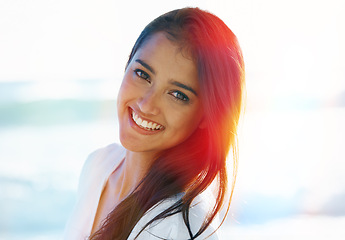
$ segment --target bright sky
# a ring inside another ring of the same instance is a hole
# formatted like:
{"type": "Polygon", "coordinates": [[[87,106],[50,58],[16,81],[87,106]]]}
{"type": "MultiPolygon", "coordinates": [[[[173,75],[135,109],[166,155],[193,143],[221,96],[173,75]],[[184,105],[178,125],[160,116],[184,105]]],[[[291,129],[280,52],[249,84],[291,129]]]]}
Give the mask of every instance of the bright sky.
{"type": "Polygon", "coordinates": [[[320,1],[304,0],[279,1],[275,0],[200,0],[193,0],[159,1],[121,1],[101,0],[97,1],[83,0],[0,0],[0,81],[45,81],[79,79],[121,79],[126,60],[133,43],[144,26],[155,17],[169,10],[185,6],[198,6],[214,13],[224,20],[240,39],[246,62],[248,89],[248,95],[269,100],[275,96],[290,96],[299,95],[323,98],[329,98],[345,90],[345,49],[344,45],[345,39],[345,3],[341,0],[320,1]]]}

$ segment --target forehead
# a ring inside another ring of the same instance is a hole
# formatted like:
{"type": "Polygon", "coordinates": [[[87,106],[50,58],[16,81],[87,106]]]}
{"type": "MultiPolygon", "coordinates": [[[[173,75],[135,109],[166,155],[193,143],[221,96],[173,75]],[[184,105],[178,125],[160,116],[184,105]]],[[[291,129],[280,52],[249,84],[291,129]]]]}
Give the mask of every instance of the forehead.
{"type": "Polygon", "coordinates": [[[141,46],[133,57],[132,62],[138,59],[142,60],[149,64],[153,68],[157,74],[168,74],[175,78],[177,77],[181,80],[197,82],[197,69],[195,64],[190,54],[181,46],[177,43],[168,39],[164,33],[160,32],[153,35],[141,46]]]}

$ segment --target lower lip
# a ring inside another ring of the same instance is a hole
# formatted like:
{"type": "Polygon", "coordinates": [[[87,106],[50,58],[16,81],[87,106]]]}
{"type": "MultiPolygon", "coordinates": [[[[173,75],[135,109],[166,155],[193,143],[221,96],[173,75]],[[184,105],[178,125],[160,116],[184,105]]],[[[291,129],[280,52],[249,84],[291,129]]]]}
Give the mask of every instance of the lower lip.
{"type": "Polygon", "coordinates": [[[156,134],[162,131],[162,129],[158,130],[147,130],[140,127],[135,123],[132,117],[132,111],[133,111],[130,107],[129,110],[129,123],[132,128],[141,134],[146,135],[151,135],[156,134]]]}

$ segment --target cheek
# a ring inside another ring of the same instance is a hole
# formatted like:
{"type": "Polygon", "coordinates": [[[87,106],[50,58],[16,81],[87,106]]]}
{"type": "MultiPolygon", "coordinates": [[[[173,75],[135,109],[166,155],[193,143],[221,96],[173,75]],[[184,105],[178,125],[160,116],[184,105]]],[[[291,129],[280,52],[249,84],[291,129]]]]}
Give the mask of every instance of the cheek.
{"type": "Polygon", "coordinates": [[[121,110],[122,108],[123,99],[124,93],[123,95],[122,87],[121,87],[118,93],[117,100],[117,110],[119,114],[121,110]]]}
{"type": "Polygon", "coordinates": [[[201,119],[200,114],[195,110],[191,110],[189,111],[172,114],[171,119],[172,119],[174,123],[174,127],[175,131],[179,132],[184,135],[184,134],[189,135],[195,131],[195,130],[198,126],[201,119]]]}
{"type": "Polygon", "coordinates": [[[129,84],[128,85],[128,80],[125,78],[124,78],[119,90],[117,99],[117,103],[118,109],[120,109],[122,108],[124,103],[129,99],[130,99],[132,94],[134,93],[133,88],[132,90],[129,84]]]}

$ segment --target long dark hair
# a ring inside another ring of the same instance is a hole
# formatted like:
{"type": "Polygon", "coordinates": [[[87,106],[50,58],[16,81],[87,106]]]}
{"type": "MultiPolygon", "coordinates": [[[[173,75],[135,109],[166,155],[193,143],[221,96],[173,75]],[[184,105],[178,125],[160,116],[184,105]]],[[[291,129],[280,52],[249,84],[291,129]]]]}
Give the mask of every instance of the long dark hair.
{"type": "Polygon", "coordinates": [[[183,197],[174,204],[147,223],[142,230],[155,221],[181,212],[190,235],[190,239],[194,239],[202,234],[223,206],[228,184],[226,166],[226,159],[230,149],[232,149],[233,167],[233,182],[228,203],[227,212],[232,196],[237,166],[237,128],[241,110],[244,81],[244,65],[241,50],[236,37],[228,27],[219,18],[212,14],[197,8],[185,8],[169,12],[157,18],[147,25],[138,38],[129,57],[127,67],[137,50],[156,33],[163,32],[169,40],[175,42],[190,54],[197,67],[201,101],[203,107],[205,128],[198,128],[185,142],[165,151],[161,156],[152,163],[146,175],[134,191],[116,207],[108,216],[101,228],[90,237],[90,239],[127,239],[136,224],[148,209],[163,200],[183,192],[183,197]],[[198,232],[193,233],[190,228],[189,211],[191,204],[195,197],[203,192],[212,182],[216,182],[217,192],[215,204],[210,210],[198,232]]]}

